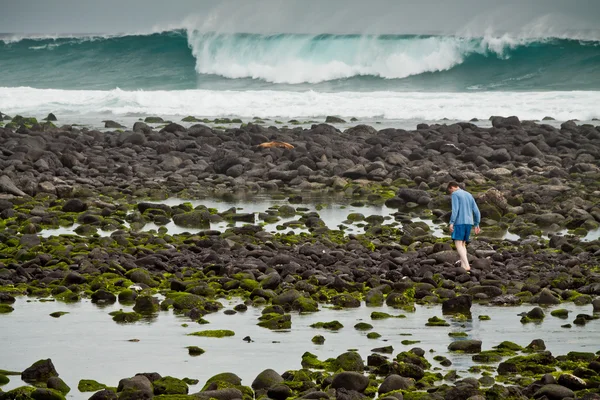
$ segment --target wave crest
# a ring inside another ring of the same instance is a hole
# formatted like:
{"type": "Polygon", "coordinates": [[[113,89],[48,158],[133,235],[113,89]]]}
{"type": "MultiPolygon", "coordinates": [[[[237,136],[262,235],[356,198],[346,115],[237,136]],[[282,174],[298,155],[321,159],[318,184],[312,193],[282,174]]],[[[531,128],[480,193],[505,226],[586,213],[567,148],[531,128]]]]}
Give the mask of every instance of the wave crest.
{"type": "Polygon", "coordinates": [[[196,71],[200,74],[218,75],[232,79],[245,78],[261,79],[268,82],[293,84],[306,83],[316,83],[359,76],[372,76],[388,79],[401,79],[409,76],[448,70],[464,62],[465,58],[473,54],[490,55],[500,58],[508,58],[510,50],[527,43],[525,39],[517,40],[507,35],[500,37],[469,38],[433,36],[313,35],[274,35],[205,33],[197,31],[188,31],[188,42],[196,61],[196,71]]]}

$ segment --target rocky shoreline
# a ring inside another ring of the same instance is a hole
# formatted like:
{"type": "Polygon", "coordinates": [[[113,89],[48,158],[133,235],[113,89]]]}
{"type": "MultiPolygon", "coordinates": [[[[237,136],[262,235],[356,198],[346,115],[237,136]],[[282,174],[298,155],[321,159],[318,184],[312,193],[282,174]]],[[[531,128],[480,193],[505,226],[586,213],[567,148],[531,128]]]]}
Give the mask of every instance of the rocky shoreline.
{"type": "MultiPolygon", "coordinates": [[[[416,130],[382,129],[359,125],[341,132],[332,124],[314,124],[310,129],[274,127],[264,120],[220,130],[197,123],[188,127],[155,119],[136,123],[131,130],[96,131],[76,126],[55,127],[50,118],[44,123],[17,116],[0,129],[0,310],[11,313],[14,297],[22,295],[71,302],[90,297],[93,302],[135,304],[133,311],[112,316],[123,324],[163,309],[185,314],[194,321],[223,308],[219,298],[240,298],[239,308],[267,306],[261,323],[268,329],[290,328],[293,313],[317,311],[324,303],[341,308],[387,305],[410,312],[416,304],[440,304],[445,314],[469,319],[471,302],[493,305],[532,304],[532,310],[521,318],[522,323],[544,319],[543,306],[571,302],[589,307],[589,313],[577,315],[571,323],[584,326],[600,313],[600,240],[582,241],[581,237],[600,227],[600,127],[564,122],[560,129],[541,123],[495,116],[489,129],[465,122],[449,125],[418,125],[416,130]],[[410,222],[416,216],[444,223],[449,218],[449,199],[444,189],[449,180],[459,181],[476,196],[481,209],[483,234],[469,245],[473,271],[470,275],[452,265],[458,259],[447,239],[434,238],[426,224],[410,222]],[[347,221],[364,225],[364,234],[349,234],[326,227],[318,213],[303,206],[313,193],[341,195],[353,204],[383,204],[398,210],[391,225],[378,215],[351,215],[347,221]],[[265,193],[288,199],[288,204],[255,215],[232,209],[225,212],[184,204],[172,207],[159,202],[169,197],[231,199],[265,193]],[[309,229],[305,234],[274,234],[263,231],[262,222],[275,222],[285,216],[298,216],[293,225],[309,229]],[[203,230],[198,233],[171,235],[160,229],[157,234],[139,231],[147,222],[203,230]],[[42,238],[39,231],[79,223],[77,235],[42,238]],[[212,221],[248,222],[221,232],[207,229],[212,221]],[[517,241],[500,239],[506,229],[522,237],[517,241]],[[114,231],[107,238],[97,234],[98,229],[114,231]],[[159,292],[167,297],[160,303],[153,296],[159,292]],[[567,228],[568,235],[552,234],[567,228]]],[[[491,362],[489,374],[479,379],[439,376],[419,348],[392,356],[375,353],[365,362],[351,353],[339,356],[351,363],[307,357],[301,371],[266,372],[268,383],[247,387],[226,373],[211,381],[193,398],[246,399],[262,397],[283,400],[290,397],[356,399],[389,393],[396,399],[559,398],[600,398],[600,358],[591,352],[554,356],[545,350],[542,340],[524,348],[511,344],[487,352],[471,340],[460,340],[465,350],[491,362]]],[[[104,390],[91,398],[185,398],[181,390],[162,392],[165,379],[155,374],[146,374],[120,383],[116,391],[104,390]]],[[[0,399],[60,398],[49,375],[32,381],[43,389],[28,388],[0,394],[0,399]]]]}

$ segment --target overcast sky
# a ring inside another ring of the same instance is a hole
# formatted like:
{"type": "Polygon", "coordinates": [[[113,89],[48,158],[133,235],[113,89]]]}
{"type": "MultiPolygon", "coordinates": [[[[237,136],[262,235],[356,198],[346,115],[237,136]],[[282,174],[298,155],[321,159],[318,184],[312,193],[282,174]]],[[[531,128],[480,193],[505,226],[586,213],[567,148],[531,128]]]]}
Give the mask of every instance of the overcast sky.
{"type": "Polygon", "coordinates": [[[521,32],[533,34],[560,34],[567,31],[588,31],[592,37],[598,37],[600,14],[600,0],[361,0],[95,0],[0,0],[0,33],[31,33],[53,34],[76,33],[135,33],[179,27],[196,28],[200,30],[272,33],[276,32],[333,33],[442,33],[479,35],[484,33],[521,32]]]}

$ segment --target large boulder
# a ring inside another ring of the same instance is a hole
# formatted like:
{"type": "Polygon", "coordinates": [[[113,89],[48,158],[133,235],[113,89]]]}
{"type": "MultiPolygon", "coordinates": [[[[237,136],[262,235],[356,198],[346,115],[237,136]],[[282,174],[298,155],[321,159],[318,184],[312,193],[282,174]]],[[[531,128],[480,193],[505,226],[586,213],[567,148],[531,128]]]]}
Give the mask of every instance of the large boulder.
{"type": "Polygon", "coordinates": [[[21,373],[21,379],[26,382],[31,383],[46,383],[51,377],[59,375],[56,370],[51,360],[52,359],[46,359],[37,361],[21,373]]]}
{"type": "Polygon", "coordinates": [[[553,294],[553,292],[546,288],[544,288],[536,297],[532,302],[542,305],[554,305],[559,304],[562,302],[561,301],[557,296],[553,294]]]}
{"type": "Polygon", "coordinates": [[[466,314],[471,314],[472,298],[466,295],[455,297],[444,301],[442,304],[442,314],[453,314],[457,313],[466,314]]]}
{"type": "Polygon", "coordinates": [[[399,189],[396,195],[400,198],[406,202],[411,202],[416,203],[420,205],[427,205],[431,201],[431,197],[427,192],[423,190],[404,188],[399,189]]]}
{"type": "Polygon", "coordinates": [[[467,353],[477,353],[481,352],[482,341],[476,340],[457,340],[449,344],[448,349],[450,351],[459,351],[467,353]]]}
{"type": "Polygon", "coordinates": [[[26,197],[28,195],[27,194],[17,187],[9,176],[5,175],[1,175],[3,176],[0,176],[0,192],[2,192],[15,195],[16,196],[26,197]]]}
{"type": "Polygon", "coordinates": [[[257,390],[268,389],[275,385],[284,381],[283,377],[278,373],[272,369],[266,369],[259,374],[254,380],[251,385],[252,389],[257,390]]]}
{"type": "Polygon", "coordinates": [[[407,390],[415,386],[415,380],[411,378],[403,377],[396,374],[392,374],[385,378],[378,390],[378,394],[384,394],[392,391],[401,390],[407,390]]]}
{"type": "Polygon", "coordinates": [[[132,392],[141,392],[146,395],[146,394],[152,397],[154,391],[153,386],[150,380],[144,375],[136,375],[135,377],[122,379],[119,382],[117,390],[119,392],[127,391],[132,392]]]}
{"type": "Polygon", "coordinates": [[[349,351],[340,355],[335,359],[334,363],[337,369],[341,369],[345,371],[349,371],[362,372],[364,369],[364,362],[362,358],[359,353],[353,351],[349,351]]]}
{"type": "Polygon", "coordinates": [[[492,126],[496,128],[516,129],[521,127],[521,122],[517,116],[503,117],[496,116],[491,118],[492,126]]]}
{"type": "Polygon", "coordinates": [[[210,229],[210,214],[208,211],[194,210],[194,211],[177,214],[173,216],[173,221],[175,225],[180,226],[185,228],[202,229],[210,229]]]}
{"type": "Polygon", "coordinates": [[[235,400],[243,398],[242,392],[238,389],[234,388],[223,388],[225,389],[212,390],[208,390],[196,393],[191,396],[201,400],[208,400],[212,399],[221,400],[235,400]]]}
{"type": "Polygon", "coordinates": [[[107,389],[103,389],[93,394],[89,399],[90,400],[117,400],[117,395],[114,391],[107,389]]]}
{"type": "Polygon", "coordinates": [[[543,385],[534,395],[534,398],[541,398],[545,396],[548,400],[561,400],[567,398],[576,398],[575,393],[570,389],[560,385],[554,384],[543,385]]]}
{"type": "Polygon", "coordinates": [[[365,376],[361,373],[355,372],[350,372],[346,371],[335,375],[332,380],[331,387],[335,389],[344,388],[342,389],[353,390],[359,392],[363,392],[368,386],[369,382],[369,378],[365,376]]]}

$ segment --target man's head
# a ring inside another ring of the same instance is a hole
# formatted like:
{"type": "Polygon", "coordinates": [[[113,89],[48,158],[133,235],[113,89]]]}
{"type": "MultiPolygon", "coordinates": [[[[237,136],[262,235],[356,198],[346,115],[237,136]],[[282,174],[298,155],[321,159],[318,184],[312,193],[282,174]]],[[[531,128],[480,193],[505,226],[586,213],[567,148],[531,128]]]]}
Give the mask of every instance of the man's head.
{"type": "Polygon", "coordinates": [[[455,191],[460,189],[460,188],[457,182],[452,181],[448,183],[447,188],[447,192],[451,194],[455,191]]]}

